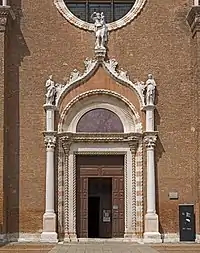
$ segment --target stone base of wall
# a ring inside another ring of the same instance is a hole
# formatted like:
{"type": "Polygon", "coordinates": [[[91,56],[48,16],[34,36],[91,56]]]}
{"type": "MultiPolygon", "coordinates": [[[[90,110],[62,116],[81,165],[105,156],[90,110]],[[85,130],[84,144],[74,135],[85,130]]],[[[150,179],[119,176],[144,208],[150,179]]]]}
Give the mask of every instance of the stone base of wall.
{"type": "MultiPolygon", "coordinates": [[[[41,242],[41,233],[11,233],[7,234],[0,234],[0,241],[1,243],[10,242],[25,242],[23,243],[30,242],[41,242]]],[[[140,244],[144,244],[145,243],[143,239],[144,238],[131,237],[133,238],[112,238],[108,239],[94,238],[78,238],[77,237],[76,242],[135,242],[140,244]]],[[[161,235],[162,243],[180,243],[179,234],[180,233],[171,233],[167,234],[161,235]]],[[[196,241],[194,242],[188,242],[189,243],[200,243],[200,234],[196,234],[196,241]]],[[[184,242],[184,243],[188,243],[186,242],[184,242]]]]}

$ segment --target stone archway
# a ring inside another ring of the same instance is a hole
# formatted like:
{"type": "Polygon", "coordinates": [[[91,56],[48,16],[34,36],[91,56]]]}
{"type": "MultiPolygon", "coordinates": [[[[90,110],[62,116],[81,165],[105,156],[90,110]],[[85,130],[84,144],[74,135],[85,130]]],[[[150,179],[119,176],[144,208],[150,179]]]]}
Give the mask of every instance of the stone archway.
{"type": "Polygon", "coordinates": [[[76,230],[76,155],[124,155],[124,179],[125,183],[124,187],[125,197],[125,226],[124,237],[128,239],[135,240],[142,236],[143,230],[143,168],[142,159],[143,155],[142,142],[141,123],[138,114],[134,114],[131,105],[111,95],[103,95],[99,96],[95,95],[95,99],[91,95],[81,100],[81,95],[79,95],[79,99],[69,103],[68,108],[63,110],[66,113],[62,115],[59,127],[59,142],[58,187],[58,213],[59,233],[64,235],[64,240],[69,241],[77,239],[76,230]],[[76,128],[77,124],[82,116],[93,108],[105,108],[110,110],[117,114],[121,120],[124,128],[124,133],[77,133],[76,128]]]}
{"type": "Polygon", "coordinates": [[[126,163],[124,176],[125,180],[125,237],[138,240],[138,236],[142,237],[143,229],[143,225],[145,227],[144,238],[144,242],[161,242],[160,238],[158,216],[156,212],[155,177],[155,170],[154,149],[157,137],[157,133],[154,126],[155,94],[156,83],[152,75],[148,75],[148,79],[145,84],[142,82],[131,82],[126,71],[117,68],[118,64],[115,59],[105,60],[105,51],[95,50],[96,55],[95,59],[86,59],[84,73],[74,70],[71,74],[69,81],[64,84],[55,84],[51,75],[46,83],[46,87],[50,87],[54,91],[53,100],[46,95],[46,103],[44,106],[46,113],[46,130],[44,134],[46,149],[46,199],[45,212],[43,218],[43,231],[41,237],[41,241],[50,242],[57,242],[56,221],[56,216],[54,204],[54,149],[58,143],[58,224],[59,232],[64,233],[65,241],[76,239],[76,199],[75,195],[76,187],[75,159],[77,154],[103,154],[107,155],[122,152],[126,158],[126,163]],[[123,125],[124,133],[77,133],[76,130],[77,123],[84,114],[90,110],[101,107],[110,110],[118,115],[123,125]],[[143,220],[143,162],[142,164],[143,142],[146,146],[147,166],[147,207],[144,223],[143,220]],[[56,129],[54,126],[54,115],[56,109],[59,115],[59,121],[56,129]],[[96,99],[104,96],[110,99],[101,101],[96,99]],[[141,110],[146,111],[146,123],[143,117],[141,110]],[[145,131],[142,123],[147,125],[145,131]],[[144,90],[147,92],[144,97],[144,90]],[[108,72],[106,77],[104,72],[108,72]]]}

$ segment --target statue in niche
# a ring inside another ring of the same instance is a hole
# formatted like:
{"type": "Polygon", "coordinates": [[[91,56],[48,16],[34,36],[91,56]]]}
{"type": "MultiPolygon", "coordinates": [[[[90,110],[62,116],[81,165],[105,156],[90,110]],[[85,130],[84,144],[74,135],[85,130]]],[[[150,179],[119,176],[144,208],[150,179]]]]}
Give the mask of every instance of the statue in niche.
{"type": "Polygon", "coordinates": [[[54,105],[55,104],[56,90],[55,84],[53,80],[53,77],[54,76],[50,75],[48,80],[46,82],[46,86],[45,84],[47,91],[45,97],[46,95],[46,104],[54,105]]]}
{"type": "Polygon", "coordinates": [[[155,99],[155,94],[156,84],[152,74],[149,74],[148,76],[148,80],[146,82],[146,104],[149,105],[154,105],[155,99]]]}
{"type": "Polygon", "coordinates": [[[99,13],[100,12],[95,12],[91,15],[91,19],[94,21],[95,29],[96,36],[95,49],[105,49],[106,43],[108,39],[108,30],[105,22],[105,18],[103,12],[99,13]]]}

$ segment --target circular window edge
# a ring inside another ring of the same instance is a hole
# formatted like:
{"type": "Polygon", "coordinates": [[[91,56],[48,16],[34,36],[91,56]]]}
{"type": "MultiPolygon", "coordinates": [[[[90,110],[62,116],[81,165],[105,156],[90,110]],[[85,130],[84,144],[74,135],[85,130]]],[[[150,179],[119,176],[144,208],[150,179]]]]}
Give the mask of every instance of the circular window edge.
{"type": "MultiPolygon", "coordinates": [[[[54,0],[54,3],[57,8],[62,15],[72,24],[80,28],[85,30],[94,31],[94,24],[90,23],[89,23],[78,18],[70,12],[70,11],[67,7],[64,2],[64,0],[54,0]]],[[[132,8],[131,9],[125,16],[118,20],[107,24],[108,28],[108,31],[110,31],[118,29],[128,24],[129,23],[139,14],[147,0],[136,0],[136,1],[132,8]]]]}

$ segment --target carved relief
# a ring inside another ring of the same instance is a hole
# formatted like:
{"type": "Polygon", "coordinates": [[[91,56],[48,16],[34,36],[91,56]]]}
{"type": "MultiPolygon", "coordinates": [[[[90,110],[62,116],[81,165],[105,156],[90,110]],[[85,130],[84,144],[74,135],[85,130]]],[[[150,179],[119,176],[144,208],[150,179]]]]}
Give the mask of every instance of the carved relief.
{"type": "Polygon", "coordinates": [[[156,135],[153,135],[149,136],[145,136],[144,139],[144,143],[147,149],[148,148],[154,148],[156,144],[157,136],[156,135]]]}
{"type": "Polygon", "coordinates": [[[50,149],[54,149],[56,145],[56,136],[51,135],[53,136],[47,135],[45,136],[44,137],[44,141],[46,148],[50,149]]]}

